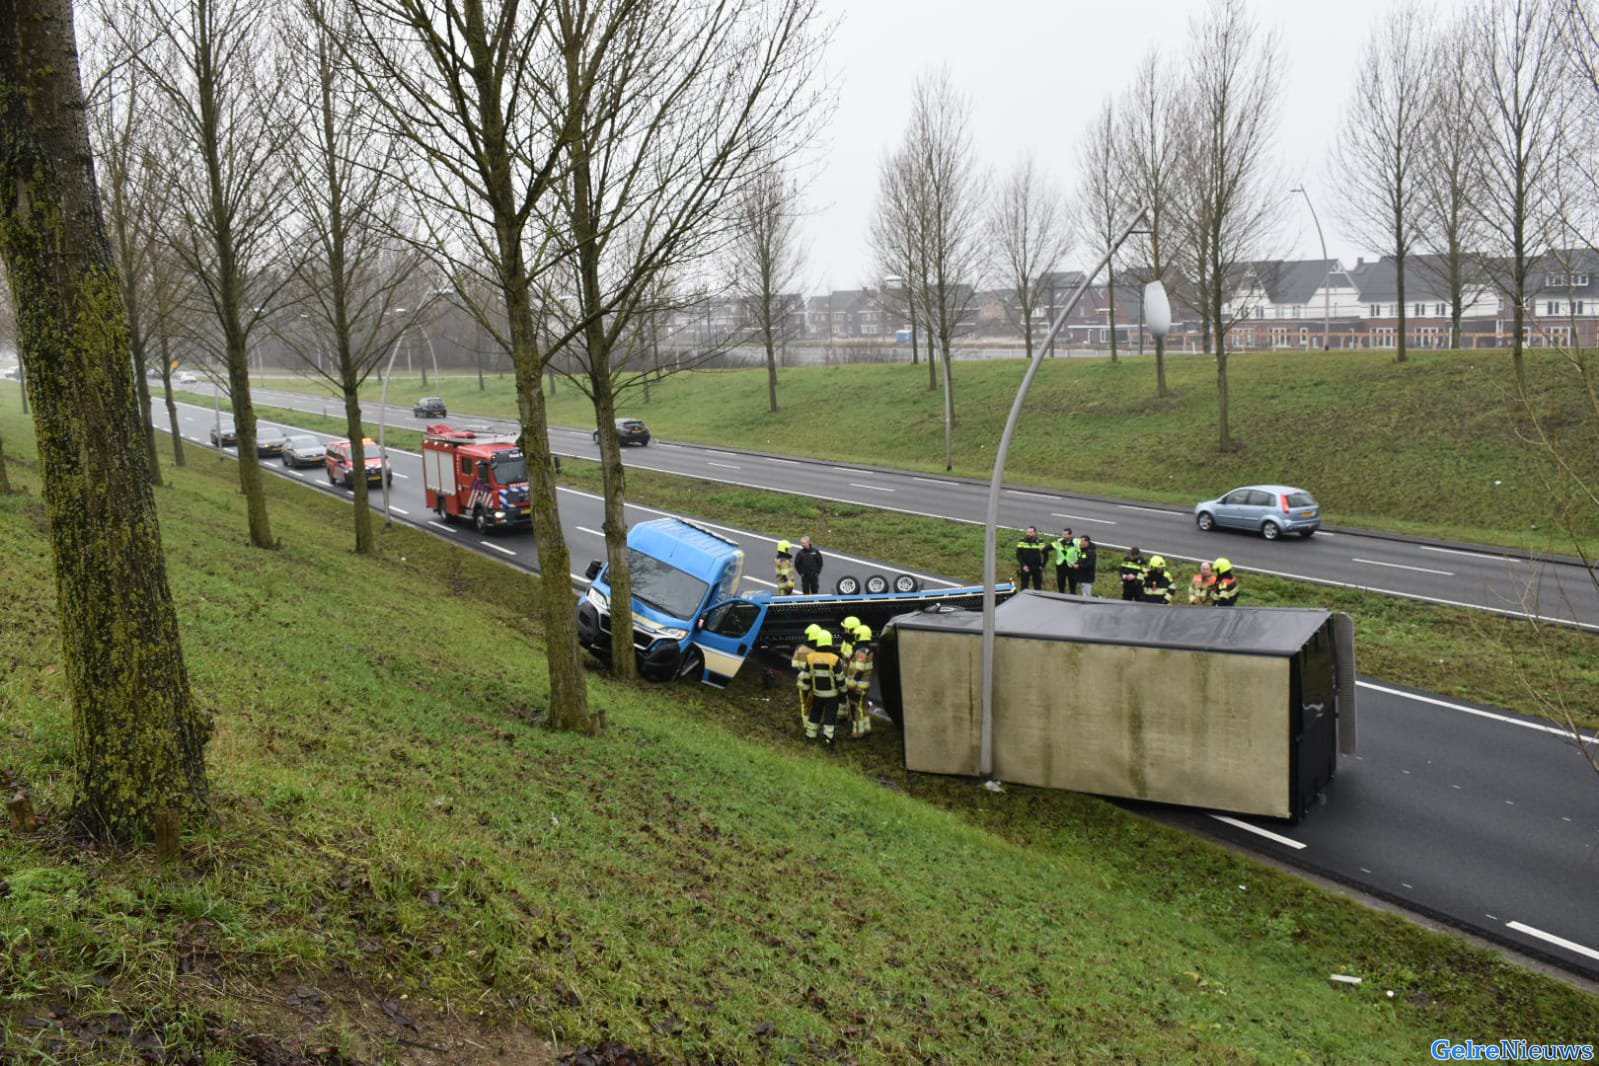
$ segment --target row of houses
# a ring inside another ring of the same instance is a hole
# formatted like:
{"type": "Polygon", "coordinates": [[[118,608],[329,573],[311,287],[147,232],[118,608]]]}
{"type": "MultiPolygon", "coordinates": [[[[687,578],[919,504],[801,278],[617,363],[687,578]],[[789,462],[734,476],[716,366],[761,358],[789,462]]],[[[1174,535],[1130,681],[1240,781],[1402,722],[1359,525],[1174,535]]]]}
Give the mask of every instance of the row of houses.
{"type": "MultiPolygon", "coordinates": [[[[1269,260],[1242,265],[1223,308],[1234,323],[1227,338],[1232,349],[1359,349],[1396,347],[1399,327],[1399,275],[1391,256],[1345,266],[1338,260],[1269,260]]],[[[1587,250],[1546,254],[1536,263],[1528,282],[1530,296],[1524,324],[1525,343],[1532,346],[1599,345],[1599,255],[1587,250]]],[[[866,287],[804,298],[794,293],[783,298],[784,332],[789,339],[891,341],[910,325],[902,293],[866,287]]],[[[1136,346],[1142,326],[1142,285],[1124,283],[1125,272],[1114,285],[1092,284],[1067,321],[1057,347],[1107,347],[1114,332],[1118,342],[1136,346]]],[[[1408,345],[1421,349],[1450,345],[1454,309],[1445,261],[1436,255],[1407,256],[1404,291],[1408,345]]],[[[1513,332],[1512,308],[1492,270],[1475,261],[1465,269],[1460,306],[1460,347],[1505,347],[1513,332]]],[[[968,291],[956,333],[965,342],[1001,343],[1021,340],[1021,319],[1012,293],[1000,290],[968,291]]],[[[1033,316],[1035,337],[1041,335],[1085,280],[1081,271],[1059,271],[1041,277],[1033,316]]],[[[1197,352],[1204,343],[1188,286],[1168,278],[1175,318],[1167,347],[1197,352]]],[[[748,315],[739,301],[725,300],[704,311],[702,330],[725,337],[747,327],[748,315]]]]}

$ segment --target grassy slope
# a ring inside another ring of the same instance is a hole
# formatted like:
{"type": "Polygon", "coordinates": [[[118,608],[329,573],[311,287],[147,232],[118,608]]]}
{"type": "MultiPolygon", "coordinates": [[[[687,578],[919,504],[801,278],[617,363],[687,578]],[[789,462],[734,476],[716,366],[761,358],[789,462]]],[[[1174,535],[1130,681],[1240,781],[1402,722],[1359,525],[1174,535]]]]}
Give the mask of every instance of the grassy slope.
{"type": "MultiPolygon", "coordinates": [[[[160,492],[164,529],[196,694],[217,716],[211,759],[219,822],[190,841],[182,869],[155,870],[143,857],[76,851],[54,835],[0,838],[1,899],[0,1049],[22,1054],[37,1034],[18,1019],[48,1002],[133,1013],[189,1051],[203,1013],[225,1011],[277,1028],[292,1024],[283,989],[318,984],[334,1001],[305,1038],[375,1053],[346,1019],[356,994],[527,1023],[565,1043],[611,1036],[689,1061],[836,1057],[870,1061],[977,1061],[1089,1057],[1232,1060],[1414,1060],[1437,1035],[1512,1032],[1550,1040],[1588,1037],[1599,1001],[1391,917],[1375,914],[1086,797],[1021,790],[1001,796],[897,771],[896,741],[883,734],[830,760],[792,740],[788,691],[620,688],[596,676],[591,693],[610,725],[598,740],[551,735],[534,724],[546,695],[537,635],[517,612],[526,587],[512,572],[403,529],[385,536],[382,559],[349,554],[345,504],[269,481],[279,552],[246,549],[231,465],[198,462],[160,492]],[[1359,989],[1330,988],[1331,971],[1364,975],[1359,989]]],[[[1,725],[8,739],[1,767],[58,812],[70,739],[51,617],[51,585],[29,437],[10,411],[0,417],[14,476],[30,493],[0,500],[1,725]]]]}
{"type": "MultiPolygon", "coordinates": [[[[1006,476],[1014,482],[1186,504],[1249,481],[1284,480],[1313,490],[1331,521],[1568,553],[1567,518],[1590,544],[1599,538],[1599,514],[1561,515],[1573,496],[1565,487],[1545,488],[1539,455],[1517,437],[1528,425],[1511,417],[1509,360],[1502,352],[1415,352],[1404,366],[1384,352],[1241,354],[1229,359],[1233,432],[1240,449],[1223,457],[1216,450],[1215,361],[1205,356],[1173,356],[1167,365],[1172,398],[1154,398],[1152,359],[1047,361],[1040,371],[1012,449],[1006,476]]],[[[779,415],[767,414],[764,370],[685,374],[654,386],[648,406],[637,393],[623,401],[623,412],[640,415],[663,437],[928,470],[943,469],[942,411],[940,395],[928,392],[923,368],[903,365],[794,368],[782,371],[779,415]]],[[[957,364],[956,473],[986,478],[992,471],[992,450],[1022,374],[1019,361],[957,364]]],[[[1536,350],[1526,356],[1532,401],[1580,468],[1599,465],[1599,439],[1571,367],[1556,354],[1536,350]]],[[[481,393],[474,377],[449,377],[426,390],[446,397],[453,410],[511,417],[515,408],[510,378],[489,378],[481,393]]],[[[592,425],[592,411],[574,387],[562,383],[552,403],[552,420],[565,425],[592,425]]],[[[405,398],[420,389],[399,378],[390,390],[405,398]]]]}

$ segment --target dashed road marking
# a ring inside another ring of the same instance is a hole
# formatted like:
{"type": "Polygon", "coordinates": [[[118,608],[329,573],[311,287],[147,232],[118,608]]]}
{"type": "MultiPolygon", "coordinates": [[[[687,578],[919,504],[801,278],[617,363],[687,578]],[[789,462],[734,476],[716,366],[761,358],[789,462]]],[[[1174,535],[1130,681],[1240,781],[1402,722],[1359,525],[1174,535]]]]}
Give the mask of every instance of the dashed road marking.
{"type": "Polygon", "coordinates": [[[1357,563],[1415,572],[1427,573],[1442,576],[1455,576],[1454,572],[1380,561],[1362,558],[1352,558],[1351,561],[1357,563]]]}
{"type": "Polygon", "coordinates": [[[1599,960],[1599,950],[1566,939],[1524,924],[1518,921],[1507,922],[1505,927],[1563,948],[1573,953],[1599,960]]]}
{"type": "Polygon", "coordinates": [[[1224,823],[1295,849],[1303,849],[1308,846],[1303,843],[1229,816],[1211,813],[1210,817],[1224,823]]]}
{"type": "Polygon", "coordinates": [[[515,556],[518,552],[503,547],[486,540],[480,540],[479,543],[483,546],[508,556],[515,556]]]}
{"type": "Polygon", "coordinates": [[[850,487],[854,487],[867,490],[890,493],[896,492],[894,489],[885,487],[861,483],[853,483],[849,483],[850,487]]]}
{"type": "Polygon", "coordinates": [[[454,534],[457,530],[447,525],[434,521],[429,520],[426,524],[431,527],[435,528],[447,533],[454,534]]]}
{"type": "Polygon", "coordinates": [[[1083,516],[1060,513],[1051,513],[1053,517],[1076,521],[1108,525],[1115,525],[1119,523],[1114,521],[1083,516]]]}

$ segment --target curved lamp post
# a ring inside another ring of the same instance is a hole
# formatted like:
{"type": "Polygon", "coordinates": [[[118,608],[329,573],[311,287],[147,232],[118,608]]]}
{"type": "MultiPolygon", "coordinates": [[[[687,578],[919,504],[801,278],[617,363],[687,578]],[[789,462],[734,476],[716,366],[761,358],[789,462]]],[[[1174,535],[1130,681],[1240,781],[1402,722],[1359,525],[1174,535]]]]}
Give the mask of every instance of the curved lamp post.
{"type": "MultiPolygon", "coordinates": [[[[997,514],[1005,462],[1023,404],[1046,352],[1095,278],[1108,264],[1123,242],[1145,222],[1148,211],[1144,208],[1115,241],[1103,259],[1084,278],[1055,318],[1044,341],[1037,346],[1014,400],[997,449],[994,470],[989,488],[985,524],[984,575],[982,633],[982,686],[980,762],[979,773],[993,781],[992,747],[997,546],[997,514]]],[[[1170,308],[1161,282],[1155,281],[1146,286],[1144,299],[1147,321],[1152,334],[1163,339],[1170,326],[1170,308]]]]}
{"type": "Polygon", "coordinates": [[[1328,257],[1322,229],[1312,203],[1305,188],[1299,185],[1289,191],[1293,193],[1299,193],[1304,197],[1312,215],[1313,221],[1316,227],[1324,262],[1328,265],[1323,285],[1324,301],[1323,351],[1330,351],[1330,287],[1331,263],[1328,257]]]}
{"type": "Polygon", "coordinates": [[[380,400],[380,416],[378,445],[382,462],[380,473],[382,491],[385,528],[392,526],[391,500],[389,467],[386,451],[386,421],[388,408],[387,401],[388,392],[394,361],[399,351],[404,332],[403,328],[396,340],[385,368],[380,400]]]}

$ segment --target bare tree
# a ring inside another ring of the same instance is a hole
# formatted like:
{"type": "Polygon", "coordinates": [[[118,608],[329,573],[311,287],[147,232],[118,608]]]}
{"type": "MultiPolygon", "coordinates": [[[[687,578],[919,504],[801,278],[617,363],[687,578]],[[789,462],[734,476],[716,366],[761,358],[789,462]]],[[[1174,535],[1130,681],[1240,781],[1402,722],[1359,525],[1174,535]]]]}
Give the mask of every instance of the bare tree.
{"type": "MultiPolygon", "coordinates": [[[[1174,183],[1178,180],[1179,142],[1175,127],[1177,105],[1174,90],[1157,51],[1151,50],[1137,68],[1133,84],[1121,103],[1117,152],[1117,176],[1128,202],[1147,211],[1145,231],[1129,239],[1139,265],[1132,271],[1139,283],[1172,281],[1174,256],[1174,183]]],[[[1168,396],[1164,358],[1165,337],[1154,337],[1158,397],[1168,396]]]]}
{"type": "Polygon", "coordinates": [[[463,307],[482,291],[495,292],[500,308],[471,312],[512,360],[523,451],[526,455],[540,568],[536,608],[543,631],[551,690],[548,723],[558,729],[593,733],[600,725],[589,709],[572,602],[570,553],[561,527],[542,373],[536,283],[543,264],[545,229],[533,213],[559,176],[563,143],[548,123],[541,94],[564,78],[564,66],[548,32],[549,2],[484,4],[477,0],[349,0],[357,21],[356,38],[348,43],[368,92],[382,103],[385,123],[408,150],[406,190],[419,206],[418,217],[434,228],[425,237],[441,258],[439,267],[463,307]]]}
{"type": "Polygon", "coordinates": [[[180,816],[203,817],[209,801],[203,754],[208,725],[191,697],[165,565],[128,351],[129,332],[96,194],[69,0],[14,0],[0,8],[0,242],[15,306],[27,308],[19,329],[20,354],[33,382],[36,431],[56,580],[65,672],[74,718],[76,821],[98,837],[131,842],[160,822],[173,832],[180,816]]]}
{"type": "Polygon", "coordinates": [[[1191,283],[1217,363],[1219,449],[1231,451],[1227,370],[1227,332],[1248,309],[1244,301],[1230,300],[1231,288],[1241,282],[1242,268],[1256,257],[1262,243],[1274,230],[1281,198],[1270,170],[1281,53],[1275,35],[1263,35],[1240,0],[1212,0],[1206,15],[1190,23],[1189,68],[1184,90],[1179,215],[1191,283]]]}
{"type": "MultiPolygon", "coordinates": [[[[884,158],[879,167],[879,191],[869,230],[869,241],[876,259],[877,272],[883,280],[883,292],[886,306],[903,310],[911,331],[913,365],[917,362],[919,341],[930,336],[923,300],[926,290],[925,245],[923,239],[924,215],[920,198],[922,188],[905,148],[901,147],[884,158]]],[[[937,380],[934,362],[930,354],[928,391],[937,390],[937,380]]]]}
{"type": "MultiPolygon", "coordinates": [[[[1117,128],[1113,104],[1106,100],[1079,145],[1079,162],[1081,173],[1077,197],[1077,206],[1083,229],[1090,236],[1096,254],[1109,253],[1126,228],[1127,218],[1141,206],[1128,203],[1127,189],[1118,171],[1116,134],[1117,128]]],[[[1115,256],[1107,261],[1108,326],[1111,364],[1118,362],[1115,256]]]]}
{"type": "Polygon", "coordinates": [[[798,186],[777,167],[768,165],[761,168],[742,194],[736,206],[737,232],[731,248],[733,286],[741,293],[755,332],[764,347],[767,367],[769,412],[778,412],[777,349],[788,333],[789,309],[785,300],[799,277],[802,253],[799,236],[798,186]]]}
{"type": "Polygon", "coordinates": [[[1512,307],[1511,351],[1517,389],[1526,388],[1523,358],[1525,321],[1537,288],[1531,281],[1538,260],[1547,247],[1546,227],[1560,148],[1560,130],[1567,93],[1565,57],[1560,45],[1559,0],[1481,0],[1473,12],[1472,35],[1477,44],[1472,69],[1482,113],[1484,178],[1477,208],[1491,243],[1482,265],[1512,307]]]}
{"type": "MultiPolygon", "coordinates": [[[[551,226],[565,274],[574,282],[578,314],[571,336],[585,372],[585,388],[594,402],[604,483],[606,544],[613,605],[632,603],[626,544],[625,473],[614,427],[620,379],[646,380],[639,366],[618,361],[618,347],[655,308],[656,279],[687,264],[710,263],[736,237],[740,197],[756,180],[807,140],[819,111],[815,81],[823,33],[815,0],[726,0],[709,6],[693,0],[553,0],[551,26],[562,68],[543,94],[549,125],[560,139],[562,165],[551,226]]],[[[611,666],[623,678],[636,675],[634,658],[618,647],[611,666]]]]}
{"type": "MultiPolygon", "coordinates": [[[[342,396],[353,471],[365,470],[365,447],[359,388],[403,334],[429,297],[415,289],[424,262],[411,243],[394,235],[400,212],[392,176],[401,166],[396,142],[373,122],[379,103],[362,88],[339,43],[355,35],[350,8],[325,0],[299,0],[299,8],[282,22],[286,53],[292,58],[289,96],[309,120],[297,126],[286,150],[296,217],[304,221],[301,245],[307,250],[293,268],[300,297],[296,328],[279,328],[279,335],[304,364],[325,378],[342,396]]],[[[352,475],[355,552],[368,554],[374,547],[368,479],[352,475]]]]}
{"type": "Polygon", "coordinates": [[[1038,170],[1030,154],[1021,158],[998,190],[988,216],[988,238],[995,275],[1005,280],[1019,320],[1029,362],[1034,354],[1034,316],[1039,307],[1038,279],[1055,269],[1071,244],[1070,230],[1062,198],[1038,170]]]}
{"type": "Polygon", "coordinates": [[[1450,319],[1450,348],[1460,347],[1463,314],[1480,299],[1481,287],[1474,282],[1482,275],[1475,260],[1483,242],[1481,217],[1476,206],[1482,199],[1482,113],[1477,106],[1472,58],[1473,42],[1468,22],[1455,21],[1434,41],[1426,63],[1427,96],[1422,148],[1415,161],[1421,223],[1419,227],[1421,247],[1431,254],[1418,259],[1423,274],[1448,296],[1450,319]]]}
{"type": "Polygon", "coordinates": [[[1420,222],[1420,155],[1425,151],[1428,125],[1427,93],[1429,72],[1420,12],[1407,0],[1371,28],[1333,159],[1338,179],[1345,191],[1341,214],[1353,235],[1393,258],[1396,272],[1397,340],[1396,362],[1407,361],[1407,325],[1406,280],[1407,261],[1418,238],[1420,222]]]}
{"type": "Polygon", "coordinates": [[[256,445],[256,421],[249,378],[249,343],[289,275],[282,264],[288,248],[282,230],[286,172],[280,160],[287,129],[280,109],[283,76],[268,28],[269,0],[150,0],[151,40],[125,39],[121,45],[142,67],[166,103],[160,112],[176,134],[173,155],[167,160],[175,193],[175,229],[165,236],[196,280],[215,320],[216,355],[226,377],[236,427],[239,476],[246,502],[251,545],[274,548],[256,445]]]}
{"type": "Polygon", "coordinates": [[[972,310],[981,267],[983,179],[977,168],[970,135],[971,101],[953,87],[947,67],[919,77],[913,92],[913,114],[899,162],[914,193],[909,199],[918,215],[920,301],[931,338],[937,342],[942,373],[946,470],[953,468],[953,433],[955,414],[952,375],[952,341],[963,319],[972,310]]]}
{"type": "MultiPolygon", "coordinates": [[[[150,364],[147,292],[155,248],[154,205],[160,191],[152,187],[160,181],[150,136],[152,123],[149,114],[153,95],[142,67],[110,46],[117,40],[148,39],[148,31],[138,26],[86,35],[91,45],[85,52],[91,87],[87,95],[91,136],[95,146],[103,207],[128,319],[130,347],[153,484],[162,484],[148,386],[150,364]]],[[[139,22],[147,12],[140,5],[96,4],[97,17],[107,23],[139,22]]]]}

